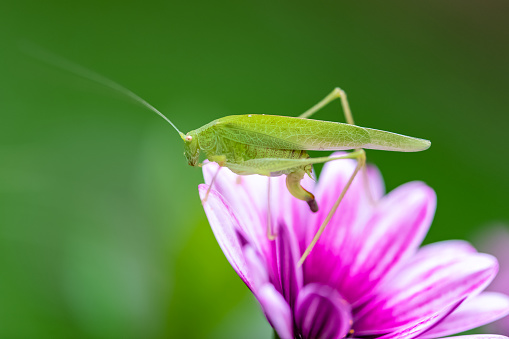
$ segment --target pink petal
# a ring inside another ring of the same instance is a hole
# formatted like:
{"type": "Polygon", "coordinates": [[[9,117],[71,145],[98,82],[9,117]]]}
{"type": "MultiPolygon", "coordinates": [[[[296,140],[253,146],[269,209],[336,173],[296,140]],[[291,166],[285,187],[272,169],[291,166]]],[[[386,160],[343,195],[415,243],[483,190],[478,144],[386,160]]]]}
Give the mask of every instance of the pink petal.
{"type": "Polygon", "coordinates": [[[463,332],[486,324],[501,318],[509,314],[509,297],[502,294],[491,292],[486,292],[466,301],[443,321],[435,327],[420,336],[420,338],[436,338],[442,336],[463,332]]]}
{"type": "MultiPolygon", "coordinates": [[[[356,161],[351,159],[346,159],[344,160],[340,160],[328,162],[325,164],[321,173],[318,188],[321,191],[327,191],[331,182],[328,180],[336,181],[338,176],[342,176],[342,180],[348,180],[352,172],[356,165],[356,161]]],[[[369,177],[368,183],[371,193],[375,201],[381,198],[385,193],[385,188],[383,179],[380,172],[376,166],[367,165],[369,177]]],[[[347,155],[349,152],[334,152],[330,157],[342,156],[347,155]]],[[[335,200],[337,196],[332,198],[335,200]]],[[[360,171],[359,175],[361,175],[360,171]]],[[[364,187],[362,187],[363,191],[364,187]]]]}
{"type": "MultiPolygon", "coordinates": [[[[305,239],[305,235],[309,227],[307,220],[313,215],[307,203],[296,198],[289,193],[286,184],[286,177],[285,175],[271,179],[271,193],[270,200],[272,220],[272,224],[274,225],[283,220],[286,224],[292,233],[294,233],[299,242],[299,246],[303,246],[305,239]]],[[[315,193],[315,184],[313,180],[306,175],[301,182],[301,184],[304,188],[312,193],[315,193]]],[[[264,208],[265,214],[267,210],[267,204],[265,201],[264,208]]]]}
{"type": "Polygon", "coordinates": [[[203,172],[206,184],[210,183],[217,172],[219,170],[214,183],[212,189],[220,193],[224,200],[227,201],[230,208],[239,218],[243,223],[239,226],[245,235],[258,251],[266,251],[268,246],[265,227],[266,227],[266,215],[262,213],[261,209],[262,199],[266,199],[267,178],[256,176],[242,177],[235,174],[227,168],[221,168],[215,163],[209,163],[203,167],[203,172]],[[247,184],[254,181],[256,185],[247,184]]]}
{"type": "Polygon", "coordinates": [[[292,309],[296,299],[303,284],[302,271],[301,267],[297,265],[298,261],[300,258],[297,241],[292,233],[288,229],[284,222],[279,228],[279,232],[276,237],[277,263],[281,292],[289,304],[292,309]]]}
{"type": "MultiPolygon", "coordinates": [[[[509,294],[509,230],[507,225],[498,225],[488,228],[483,228],[480,242],[482,246],[478,247],[481,251],[494,255],[498,259],[500,267],[499,273],[492,283],[488,288],[488,290],[509,294]]],[[[509,332],[509,321],[508,323],[507,329],[509,332]]]]}
{"type": "Polygon", "coordinates": [[[412,323],[408,323],[403,327],[399,329],[392,332],[385,334],[377,339],[402,339],[421,338],[420,334],[426,332],[430,328],[431,328],[448,316],[452,312],[454,311],[461,302],[461,301],[454,305],[447,307],[432,314],[429,314],[422,318],[412,323]]]}
{"type": "Polygon", "coordinates": [[[445,255],[447,244],[444,244],[441,250],[432,251],[428,250],[427,260],[423,260],[423,255],[416,255],[415,260],[411,260],[396,274],[378,288],[376,297],[356,314],[356,330],[363,334],[381,333],[405,327],[441,310],[456,304],[466,298],[477,294],[485,288],[496,274],[498,268],[496,259],[490,255],[465,253],[445,255]]]}
{"type": "Polygon", "coordinates": [[[441,339],[486,339],[508,339],[508,337],[500,335],[486,334],[475,334],[477,335],[472,335],[458,336],[442,338],[441,339]]]}
{"type": "MultiPolygon", "coordinates": [[[[253,285],[249,275],[248,269],[237,233],[239,229],[239,222],[228,204],[220,194],[214,190],[211,190],[208,197],[207,201],[204,205],[204,209],[207,216],[213,232],[220,247],[231,265],[237,273],[251,290],[253,285]]],[[[200,197],[203,198],[208,188],[208,185],[200,184],[199,189],[200,197]]]]}
{"type": "Polygon", "coordinates": [[[295,311],[295,322],[298,329],[303,338],[314,338],[329,339],[343,338],[349,332],[352,322],[349,304],[340,296],[338,292],[327,286],[313,283],[306,285],[298,296],[295,311]]]}
{"type": "MultiPolygon", "coordinates": [[[[339,285],[339,281],[349,274],[349,267],[355,259],[355,250],[363,240],[366,222],[374,211],[374,203],[367,193],[363,173],[359,173],[352,184],[311,254],[305,263],[306,281],[311,282],[319,282],[335,286],[339,285]]],[[[356,162],[352,160],[339,160],[326,164],[320,178],[319,185],[316,195],[321,210],[312,217],[308,233],[306,245],[311,241],[334,204],[348,181],[356,166],[356,162]]],[[[367,178],[374,199],[378,200],[383,192],[383,181],[378,170],[374,167],[368,166],[367,178]]]]}
{"type": "MultiPolygon", "coordinates": [[[[363,219],[366,218],[366,213],[373,209],[373,204],[368,196],[363,175],[359,173],[354,180],[333,217],[329,226],[335,227],[327,227],[323,239],[320,239],[321,246],[335,250],[342,249],[344,244],[348,244],[352,240],[351,237],[356,235],[360,230],[357,229],[358,224],[362,224],[363,219]],[[348,237],[342,236],[348,232],[348,237]]],[[[330,211],[348,181],[353,173],[356,166],[356,161],[347,159],[349,160],[339,160],[327,163],[324,168],[320,176],[319,183],[315,195],[320,209],[317,213],[313,215],[311,227],[307,226],[307,242],[309,243],[330,211]]],[[[383,182],[378,171],[374,168],[370,166],[368,169],[368,180],[370,187],[375,186],[378,188],[372,189],[375,201],[381,197],[377,195],[384,190],[377,186],[383,186],[383,182]]],[[[344,155],[344,153],[334,153],[333,155],[344,155]]]]}
{"type": "Polygon", "coordinates": [[[272,284],[266,284],[261,287],[257,296],[259,302],[260,302],[262,309],[271,325],[282,339],[293,338],[293,319],[291,313],[290,307],[280,293],[276,290],[272,284]]]}
{"type": "Polygon", "coordinates": [[[460,258],[467,254],[474,254],[478,252],[471,244],[466,241],[460,240],[447,240],[426,245],[420,248],[417,253],[413,256],[411,260],[414,265],[422,262],[433,260],[433,258],[444,256],[451,257],[456,257],[460,258]]]}
{"type": "MultiPolygon", "coordinates": [[[[277,233],[278,222],[283,219],[292,229],[294,233],[300,229],[305,229],[306,224],[303,220],[311,213],[306,202],[298,200],[287,191],[285,180],[286,176],[271,178],[257,175],[241,176],[235,174],[227,168],[222,168],[216,178],[213,188],[220,192],[241,221],[241,227],[244,233],[259,252],[270,262],[277,260],[273,256],[273,243],[267,239],[268,207],[270,202],[271,225],[272,233],[277,233]],[[269,179],[271,183],[271,193],[269,198],[268,191],[269,179]]],[[[211,182],[219,167],[216,163],[211,163],[203,167],[204,178],[207,183],[211,182]]],[[[306,176],[302,181],[302,185],[312,191],[315,183],[306,176]]]]}
{"type": "MultiPolygon", "coordinates": [[[[369,214],[371,218],[366,221],[362,231],[362,236],[345,237],[345,241],[352,241],[353,245],[357,237],[356,247],[349,247],[351,259],[346,255],[340,255],[338,260],[342,263],[330,278],[329,283],[341,291],[346,299],[355,306],[371,298],[374,289],[385,277],[398,268],[398,265],[414,254],[427,232],[432,221],[436,205],[436,197],[434,191],[424,183],[414,182],[400,186],[379,201],[374,212],[369,214]]],[[[333,253],[323,252],[322,261],[329,260],[333,253]]]]}
{"type": "MultiPolygon", "coordinates": [[[[487,290],[509,294],[509,229],[507,224],[496,224],[492,226],[483,228],[478,237],[482,240],[478,241],[480,245],[479,248],[484,252],[494,255],[499,260],[499,272],[491,284],[487,288],[487,290]]],[[[504,333],[509,334],[509,316],[486,326],[487,331],[495,333],[504,333]]]]}
{"type": "Polygon", "coordinates": [[[259,289],[264,285],[269,282],[269,274],[267,268],[263,259],[259,253],[257,253],[251,245],[246,245],[243,249],[244,256],[247,264],[249,275],[250,273],[251,279],[252,291],[256,294],[259,289]]]}

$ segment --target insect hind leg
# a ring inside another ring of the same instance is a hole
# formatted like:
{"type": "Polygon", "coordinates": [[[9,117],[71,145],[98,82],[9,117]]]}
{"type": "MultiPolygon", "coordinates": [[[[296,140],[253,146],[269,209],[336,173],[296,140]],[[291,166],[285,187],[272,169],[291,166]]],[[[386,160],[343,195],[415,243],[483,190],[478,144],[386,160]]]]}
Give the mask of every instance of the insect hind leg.
{"type": "Polygon", "coordinates": [[[340,99],[346,121],[348,124],[355,125],[348,101],[347,96],[345,91],[338,87],[337,86],[334,90],[323,99],[315,105],[299,116],[299,118],[307,118],[311,116],[327,105],[331,102],[337,99],[340,99]]]}
{"type": "Polygon", "coordinates": [[[275,240],[276,236],[276,235],[273,231],[271,224],[272,219],[271,210],[271,179],[269,176],[268,180],[268,184],[267,191],[268,192],[267,199],[267,238],[271,241],[275,240]]]}
{"type": "Polygon", "coordinates": [[[301,266],[309,255],[332,218],[352,183],[357,174],[361,168],[365,167],[366,158],[364,150],[355,150],[358,152],[357,161],[357,165],[344,188],[343,189],[335,203],[324,220],[310,243],[299,260],[298,265],[301,266]]]}
{"type": "MultiPolygon", "coordinates": [[[[311,116],[327,105],[331,102],[337,99],[340,99],[346,121],[348,124],[355,125],[347,97],[346,92],[340,88],[337,87],[323,99],[298,117],[303,118],[307,118],[311,116]]],[[[362,167],[362,174],[366,189],[369,201],[373,204],[375,204],[375,201],[372,195],[372,193],[369,187],[369,183],[366,166],[362,167]]]]}

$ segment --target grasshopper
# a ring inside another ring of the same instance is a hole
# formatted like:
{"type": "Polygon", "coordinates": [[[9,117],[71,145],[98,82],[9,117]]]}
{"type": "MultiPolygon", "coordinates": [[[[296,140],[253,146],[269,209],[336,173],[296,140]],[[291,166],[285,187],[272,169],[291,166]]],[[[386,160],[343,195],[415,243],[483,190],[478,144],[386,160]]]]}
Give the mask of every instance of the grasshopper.
{"type": "MultiPolygon", "coordinates": [[[[302,265],[328,224],[358,172],[365,167],[366,160],[365,149],[407,152],[421,151],[430,147],[430,141],[389,132],[356,126],[353,119],[346,94],[342,89],[336,88],[322,100],[298,117],[294,117],[258,114],[234,115],[220,118],[186,134],[182,133],[169,119],[153,106],[132,91],[97,73],[67,60],[44,51],[32,49],[29,53],[49,63],[106,86],[127,96],[159,115],[174,127],[184,142],[184,154],[190,166],[203,166],[199,161],[200,153],[205,153],[207,159],[220,165],[202,202],[206,203],[207,197],[220,169],[225,166],[238,175],[251,175],[256,174],[269,177],[286,175],[286,185],[290,193],[296,198],[307,202],[312,212],[318,212],[318,206],[312,193],[303,188],[300,183],[306,174],[311,176],[312,165],[340,159],[357,159],[357,166],[322,224],[300,259],[299,264],[302,265]],[[335,99],[340,99],[347,123],[342,123],[307,119],[335,99]],[[309,158],[308,150],[330,151],[345,150],[355,150],[344,156],[309,158]]],[[[273,241],[275,235],[271,232],[269,202],[269,215],[267,225],[267,237],[273,241]]],[[[270,179],[268,193],[268,203],[270,198],[270,179]]]]}

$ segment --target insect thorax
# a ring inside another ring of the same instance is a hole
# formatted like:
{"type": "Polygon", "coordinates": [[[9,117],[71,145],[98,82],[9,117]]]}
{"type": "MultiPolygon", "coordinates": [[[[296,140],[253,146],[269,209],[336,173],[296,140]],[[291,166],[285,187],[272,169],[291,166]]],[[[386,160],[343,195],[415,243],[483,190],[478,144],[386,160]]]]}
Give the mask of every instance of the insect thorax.
{"type": "MultiPolygon", "coordinates": [[[[206,130],[202,130],[199,136],[199,147],[206,153],[208,160],[213,161],[218,156],[224,156],[226,160],[226,166],[239,174],[253,174],[257,172],[236,171],[236,165],[243,165],[247,161],[257,159],[304,159],[309,158],[308,153],[304,150],[279,149],[248,144],[239,142],[226,138],[222,138],[216,135],[211,128],[206,130]]],[[[271,172],[269,176],[276,176],[292,172],[296,169],[292,169],[276,172],[271,172]]],[[[307,173],[310,169],[302,167],[307,173]]]]}

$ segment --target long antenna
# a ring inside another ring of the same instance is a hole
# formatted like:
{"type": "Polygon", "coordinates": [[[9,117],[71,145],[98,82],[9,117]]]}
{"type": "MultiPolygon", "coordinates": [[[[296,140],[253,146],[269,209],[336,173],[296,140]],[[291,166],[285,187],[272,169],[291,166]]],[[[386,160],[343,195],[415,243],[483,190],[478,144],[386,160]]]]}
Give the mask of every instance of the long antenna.
{"type": "Polygon", "coordinates": [[[159,115],[171,125],[184,140],[185,135],[163,114],[153,106],[145,100],[130,90],[102,75],[57,55],[43,49],[31,43],[24,42],[20,44],[20,48],[31,56],[43,61],[54,66],[65,70],[92,81],[96,82],[112,89],[129,97],[159,115]]]}

